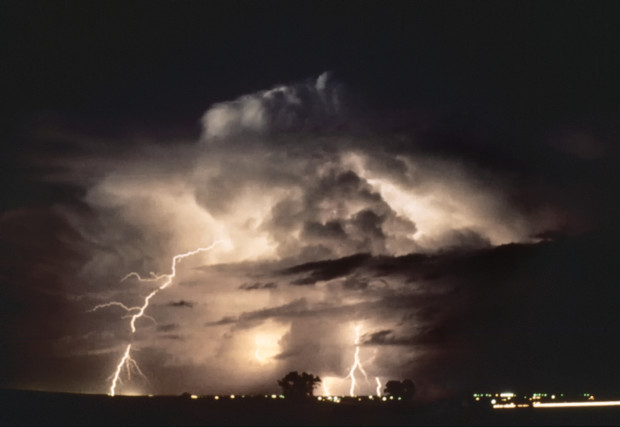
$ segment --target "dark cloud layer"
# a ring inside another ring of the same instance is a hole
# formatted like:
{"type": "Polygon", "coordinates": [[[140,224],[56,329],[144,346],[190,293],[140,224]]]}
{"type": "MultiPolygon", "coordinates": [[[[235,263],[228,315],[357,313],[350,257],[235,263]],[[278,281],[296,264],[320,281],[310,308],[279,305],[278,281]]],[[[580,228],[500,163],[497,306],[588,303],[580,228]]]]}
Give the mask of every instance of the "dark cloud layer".
{"type": "MultiPolygon", "coordinates": [[[[371,324],[393,317],[401,319],[389,329],[371,327],[363,336],[362,345],[368,348],[382,348],[382,352],[400,354],[405,347],[421,358],[403,373],[417,378],[424,387],[457,382],[462,387],[537,387],[559,387],[571,390],[594,383],[601,389],[611,391],[616,378],[608,371],[618,353],[612,343],[618,339],[618,325],[613,310],[620,297],[614,281],[619,271],[613,256],[600,258],[597,254],[601,248],[618,243],[618,235],[591,234],[557,241],[525,245],[509,245],[488,249],[454,252],[430,256],[378,257],[361,256],[302,265],[286,270],[286,274],[310,271],[322,280],[331,280],[344,276],[350,281],[362,279],[365,286],[344,286],[348,293],[363,290],[369,299],[360,310],[371,324]],[[379,277],[402,286],[370,289],[368,284],[379,277]],[[334,274],[334,265],[346,265],[346,271],[340,269],[334,274]]],[[[227,318],[215,323],[245,325],[249,322],[290,319],[341,319],[361,308],[349,306],[337,309],[325,303],[312,304],[303,298],[278,307],[244,313],[237,318],[227,318]]],[[[304,360],[302,350],[284,347],[280,358],[304,360]]]]}
{"type": "Polygon", "coordinates": [[[266,289],[270,289],[277,288],[277,284],[274,282],[270,282],[264,283],[257,282],[253,283],[245,283],[240,286],[239,289],[248,290],[266,289]]]}
{"type": "Polygon", "coordinates": [[[178,301],[169,303],[169,306],[173,307],[186,308],[191,308],[195,305],[191,302],[190,302],[183,300],[178,301]]]}
{"type": "Polygon", "coordinates": [[[313,284],[320,280],[328,280],[347,275],[354,269],[368,261],[371,257],[367,254],[358,254],[336,260],[321,261],[302,264],[283,270],[281,274],[287,274],[310,273],[303,278],[295,280],[292,284],[313,284]]]}

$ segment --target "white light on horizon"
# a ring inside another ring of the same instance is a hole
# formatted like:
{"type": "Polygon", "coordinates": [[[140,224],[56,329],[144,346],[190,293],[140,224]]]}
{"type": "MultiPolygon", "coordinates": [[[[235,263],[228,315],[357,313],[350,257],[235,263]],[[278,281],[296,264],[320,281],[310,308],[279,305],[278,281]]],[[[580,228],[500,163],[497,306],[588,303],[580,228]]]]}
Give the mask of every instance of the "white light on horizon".
{"type": "Polygon", "coordinates": [[[534,408],[542,408],[565,407],[571,407],[606,406],[620,406],[620,401],[590,401],[586,402],[558,402],[548,403],[534,402],[533,405],[534,408]]]}

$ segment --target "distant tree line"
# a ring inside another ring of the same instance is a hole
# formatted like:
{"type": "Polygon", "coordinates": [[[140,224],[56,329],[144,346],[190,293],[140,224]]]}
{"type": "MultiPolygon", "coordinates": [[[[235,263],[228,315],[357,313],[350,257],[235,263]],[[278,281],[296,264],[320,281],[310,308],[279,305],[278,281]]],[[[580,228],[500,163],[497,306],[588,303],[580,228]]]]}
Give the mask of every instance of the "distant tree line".
{"type": "MultiPolygon", "coordinates": [[[[322,382],[321,378],[305,372],[300,373],[296,371],[291,371],[280,380],[276,381],[282,389],[282,394],[288,398],[302,399],[312,397],[313,393],[315,387],[322,382]]],[[[409,400],[413,398],[416,390],[413,381],[408,378],[403,381],[393,380],[388,381],[385,386],[384,393],[389,396],[409,400]]]]}
{"type": "Polygon", "coordinates": [[[304,372],[300,374],[296,371],[291,371],[280,380],[277,381],[279,386],[282,388],[283,394],[288,398],[296,398],[298,399],[312,397],[314,388],[321,382],[320,377],[304,372]]]}
{"type": "Polygon", "coordinates": [[[403,381],[391,380],[387,382],[384,391],[384,393],[388,395],[406,400],[409,400],[413,398],[416,390],[413,381],[409,379],[403,381]]]}

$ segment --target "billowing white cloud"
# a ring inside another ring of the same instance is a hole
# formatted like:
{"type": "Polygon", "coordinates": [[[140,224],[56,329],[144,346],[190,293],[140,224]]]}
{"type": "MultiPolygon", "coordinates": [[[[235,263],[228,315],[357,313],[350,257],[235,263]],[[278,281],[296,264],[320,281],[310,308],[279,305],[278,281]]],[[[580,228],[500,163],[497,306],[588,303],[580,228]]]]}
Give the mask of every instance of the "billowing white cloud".
{"type": "Polygon", "coordinates": [[[233,101],[220,103],[213,106],[203,115],[202,122],[204,127],[203,139],[210,140],[224,139],[238,136],[263,135],[273,132],[297,132],[312,131],[324,126],[342,113],[342,86],[334,82],[329,73],[323,73],[316,80],[290,85],[277,86],[271,89],[243,96],[233,101]]]}
{"type": "Polygon", "coordinates": [[[167,266],[161,260],[188,249],[206,245],[217,238],[226,242],[220,251],[202,255],[203,261],[211,264],[292,258],[300,262],[341,257],[363,252],[398,256],[412,252],[430,252],[453,246],[476,247],[528,240],[547,224],[537,224],[513,208],[499,181],[488,182],[460,163],[405,149],[388,136],[331,135],[327,132],[305,133],[306,125],[317,128],[343,110],[340,88],[326,73],[314,81],[279,87],[213,106],[204,115],[204,141],[191,145],[171,145],[167,148],[143,146],[136,154],[124,152],[120,158],[78,159],[69,165],[69,179],[86,185],[84,203],[91,209],[88,218],[69,212],[71,220],[89,241],[96,242],[101,252],[87,268],[101,267],[106,272],[115,264],[160,270],[167,266]],[[234,143],[217,143],[223,138],[232,138],[234,143]]]}

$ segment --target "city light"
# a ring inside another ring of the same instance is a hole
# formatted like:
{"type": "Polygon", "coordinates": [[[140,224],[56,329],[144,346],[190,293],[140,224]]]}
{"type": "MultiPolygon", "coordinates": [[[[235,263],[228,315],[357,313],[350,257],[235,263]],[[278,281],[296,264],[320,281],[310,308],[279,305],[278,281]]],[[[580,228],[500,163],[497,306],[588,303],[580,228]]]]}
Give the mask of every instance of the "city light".
{"type": "Polygon", "coordinates": [[[539,392],[528,394],[519,394],[511,392],[504,392],[495,394],[481,393],[472,393],[473,401],[481,405],[488,404],[494,409],[531,408],[557,408],[580,407],[593,407],[620,406],[620,401],[597,401],[592,393],[582,393],[575,396],[573,401],[558,401],[566,399],[564,393],[545,393],[539,392]]]}
{"type": "Polygon", "coordinates": [[[507,404],[493,404],[493,408],[496,409],[509,409],[516,408],[516,406],[514,403],[511,403],[507,404]]]}

